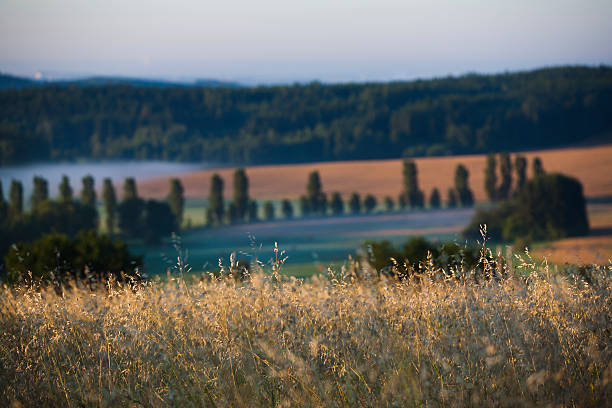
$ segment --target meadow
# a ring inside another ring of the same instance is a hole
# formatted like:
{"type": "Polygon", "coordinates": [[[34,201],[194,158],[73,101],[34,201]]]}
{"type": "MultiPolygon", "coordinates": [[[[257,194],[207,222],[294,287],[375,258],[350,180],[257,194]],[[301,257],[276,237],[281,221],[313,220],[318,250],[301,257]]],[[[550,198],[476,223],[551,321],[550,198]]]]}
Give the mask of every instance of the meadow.
{"type": "Polygon", "coordinates": [[[253,274],[240,282],[233,278],[237,264],[226,265],[217,277],[205,277],[188,284],[180,277],[185,265],[178,265],[171,280],[125,285],[103,281],[92,289],[79,284],[42,288],[0,288],[0,406],[214,407],[295,406],[329,407],[337,406],[608,406],[612,400],[612,265],[553,274],[545,264],[537,264],[524,254],[519,256],[516,268],[498,269],[485,262],[473,271],[455,270],[449,274],[431,267],[407,282],[382,279],[365,264],[353,263],[307,282],[282,276],[283,253],[275,250],[271,267],[253,269],[253,274]]]}

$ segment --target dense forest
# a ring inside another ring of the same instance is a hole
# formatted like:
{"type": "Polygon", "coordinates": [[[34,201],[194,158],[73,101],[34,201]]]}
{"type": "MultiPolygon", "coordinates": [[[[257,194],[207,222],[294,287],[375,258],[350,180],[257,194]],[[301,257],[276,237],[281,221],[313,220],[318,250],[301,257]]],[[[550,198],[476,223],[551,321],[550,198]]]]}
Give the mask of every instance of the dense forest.
{"type": "Polygon", "coordinates": [[[473,75],[407,82],[331,85],[319,84],[249,88],[171,87],[152,87],[112,84],[95,86],[53,85],[0,91],[0,165],[33,160],[61,160],[81,158],[125,158],[238,163],[280,163],[325,160],[387,158],[405,156],[474,153],[565,145],[579,142],[612,140],[612,68],[562,67],[519,73],[492,75],[473,75]]]}

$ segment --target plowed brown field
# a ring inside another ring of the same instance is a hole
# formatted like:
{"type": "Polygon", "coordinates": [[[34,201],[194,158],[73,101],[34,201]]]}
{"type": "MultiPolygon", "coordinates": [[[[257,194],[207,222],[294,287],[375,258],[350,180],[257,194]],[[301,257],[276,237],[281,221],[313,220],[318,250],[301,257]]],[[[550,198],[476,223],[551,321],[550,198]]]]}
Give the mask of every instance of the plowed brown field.
{"type": "MultiPolygon", "coordinates": [[[[340,191],[344,196],[356,191],[362,194],[371,193],[380,198],[389,195],[395,199],[402,188],[402,159],[388,160],[328,162],[291,165],[274,165],[256,166],[247,168],[250,184],[250,195],[257,199],[297,198],[304,193],[308,174],[314,170],[319,170],[324,188],[326,192],[340,191]]],[[[531,159],[535,156],[541,157],[546,170],[563,173],[578,178],[583,183],[586,197],[612,196],[612,145],[549,150],[521,153],[529,159],[529,173],[531,169],[531,159]]],[[[428,197],[433,188],[437,187],[445,199],[448,188],[452,186],[455,168],[460,163],[464,164],[470,172],[470,185],[477,201],[486,200],[483,184],[486,155],[466,155],[460,156],[421,158],[415,159],[418,168],[420,185],[428,197]]],[[[210,178],[213,173],[218,172],[224,179],[226,197],[232,193],[232,168],[210,169],[177,175],[183,182],[187,198],[208,197],[210,178]]],[[[166,196],[169,188],[168,177],[147,180],[139,183],[139,191],[144,197],[160,198],[166,196]]]]}

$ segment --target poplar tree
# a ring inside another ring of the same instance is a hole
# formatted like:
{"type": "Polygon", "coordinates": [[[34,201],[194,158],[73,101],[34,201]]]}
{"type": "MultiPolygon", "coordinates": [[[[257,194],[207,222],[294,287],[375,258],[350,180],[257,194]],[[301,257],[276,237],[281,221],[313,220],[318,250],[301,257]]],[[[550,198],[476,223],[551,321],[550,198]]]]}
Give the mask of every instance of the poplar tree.
{"type": "Polygon", "coordinates": [[[455,208],[457,205],[457,196],[456,192],[454,188],[450,188],[448,189],[447,198],[447,208],[455,208]]]}
{"type": "Polygon", "coordinates": [[[408,206],[415,208],[421,208],[424,204],[424,193],[419,189],[418,182],[418,173],[416,165],[413,160],[404,160],[403,166],[404,192],[408,206]]]}
{"type": "Polygon", "coordinates": [[[439,192],[437,188],[434,188],[430,196],[429,204],[432,209],[437,209],[440,207],[440,203],[441,201],[439,192]]]}
{"type": "Polygon", "coordinates": [[[247,212],[248,220],[250,222],[257,222],[258,220],[258,204],[256,200],[250,200],[247,212]]]}
{"type": "Polygon", "coordinates": [[[62,180],[59,186],[59,197],[60,201],[64,203],[68,203],[72,202],[73,198],[73,190],[71,186],[70,187],[70,182],[68,176],[64,175],[63,174],[62,179],[62,180]]]}
{"type": "Polygon", "coordinates": [[[517,155],[515,159],[515,167],[517,175],[516,190],[518,192],[523,189],[527,178],[526,174],[527,166],[527,161],[525,157],[517,155]]]}
{"type": "Polygon", "coordinates": [[[371,194],[366,195],[366,196],[364,200],[364,208],[366,213],[371,213],[375,208],[377,204],[377,202],[376,197],[371,194]]]}
{"type": "Polygon", "coordinates": [[[209,197],[209,205],[207,213],[207,220],[210,225],[220,225],[223,221],[224,210],[223,189],[223,181],[221,177],[216,173],[211,176],[211,181],[209,197]]]}
{"type": "Polygon", "coordinates": [[[512,183],[512,164],[510,156],[508,153],[500,153],[500,170],[501,180],[500,185],[498,191],[498,195],[499,199],[504,200],[509,197],[512,183]]]}
{"type": "Polygon", "coordinates": [[[0,182],[0,227],[4,224],[7,219],[8,213],[8,205],[4,198],[2,184],[1,179],[0,182]]]}
{"type": "Polygon", "coordinates": [[[539,157],[535,157],[533,160],[532,164],[533,178],[544,175],[545,173],[541,159],[539,157]]]}
{"type": "Polygon", "coordinates": [[[394,203],[393,199],[390,196],[386,196],[385,199],[385,206],[387,211],[390,212],[394,210],[394,203]]]}
{"type": "Polygon", "coordinates": [[[310,212],[315,213],[321,215],[325,215],[327,208],[327,202],[326,195],[323,193],[321,180],[318,171],[312,171],[309,175],[307,186],[307,192],[306,196],[309,202],[309,208],[310,212]]]}
{"type": "Polygon", "coordinates": [[[338,192],[334,192],[331,197],[331,201],[330,205],[332,213],[332,214],[337,215],[342,215],[344,211],[344,202],[343,202],[341,194],[338,192]]]}
{"type": "Polygon", "coordinates": [[[469,187],[469,172],[465,166],[461,164],[456,166],[455,179],[455,190],[457,194],[458,202],[464,207],[473,205],[473,194],[469,187]]]}
{"type": "Polygon", "coordinates": [[[349,200],[349,208],[352,214],[359,214],[361,211],[361,200],[359,195],[357,192],[353,192],[349,200]]]}
{"type": "Polygon", "coordinates": [[[266,220],[273,220],[275,217],[275,211],[274,204],[270,201],[266,201],[264,205],[264,216],[266,220]]]}
{"type": "Polygon", "coordinates": [[[11,220],[15,220],[20,217],[23,213],[23,186],[21,182],[13,179],[11,182],[9,197],[9,217],[11,220]]]}
{"type": "Polygon", "coordinates": [[[94,184],[95,186],[94,178],[90,175],[86,175],[82,180],[81,203],[86,206],[95,207],[96,203],[96,194],[94,184]]]}
{"type": "Polygon", "coordinates": [[[285,198],[282,202],[281,207],[283,215],[286,219],[289,219],[293,217],[293,206],[290,200],[286,199],[285,198]]]}
{"type": "Polygon", "coordinates": [[[136,183],[134,178],[127,178],[124,180],[123,191],[123,198],[122,196],[123,201],[134,199],[138,198],[137,188],[136,183]]]}
{"type": "Polygon", "coordinates": [[[112,235],[114,232],[114,228],[116,221],[117,206],[117,202],[115,190],[111,178],[105,178],[103,182],[103,198],[106,215],[106,225],[108,233],[112,235]]]}
{"type": "Polygon", "coordinates": [[[170,180],[170,191],[167,198],[168,203],[175,218],[176,226],[180,229],[181,225],[182,227],[185,200],[184,195],[184,190],[183,186],[181,182],[178,178],[174,178],[170,180]]]}
{"type": "Polygon", "coordinates": [[[243,168],[239,168],[234,172],[233,185],[234,191],[233,202],[235,209],[235,218],[242,221],[246,220],[249,201],[249,196],[248,192],[249,186],[249,181],[245,171],[243,168]]]}
{"type": "Polygon", "coordinates": [[[485,172],[485,190],[490,201],[497,201],[497,180],[496,167],[497,167],[495,154],[489,154],[487,157],[487,166],[485,172]]]}
{"type": "Polygon", "coordinates": [[[38,206],[38,205],[47,200],[49,196],[48,187],[48,182],[43,177],[39,176],[34,176],[33,181],[33,189],[31,197],[31,206],[34,211],[38,206]]]}

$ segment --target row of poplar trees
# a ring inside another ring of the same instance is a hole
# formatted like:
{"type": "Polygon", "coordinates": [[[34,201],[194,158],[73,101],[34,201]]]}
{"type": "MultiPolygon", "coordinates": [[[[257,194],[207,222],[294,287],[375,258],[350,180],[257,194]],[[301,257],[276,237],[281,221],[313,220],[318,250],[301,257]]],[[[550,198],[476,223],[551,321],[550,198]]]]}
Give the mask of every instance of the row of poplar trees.
{"type": "MultiPolygon", "coordinates": [[[[487,157],[487,165],[485,171],[485,183],[484,181],[485,190],[490,201],[501,201],[506,200],[515,195],[523,188],[527,180],[527,160],[524,156],[516,155],[514,159],[514,166],[510,154],[506,153],[499,153],[499,171],[500,175],[498,184],[497,169],[498,160],[496,154],[489,154],[487,157]],[[516,173],[516,181],[513,190],[513,169],[516,173]]],[[[545,174],[542,162],[539,157],[534,157],[532,164],[532,174],[534,178],[545,174]]]]}

